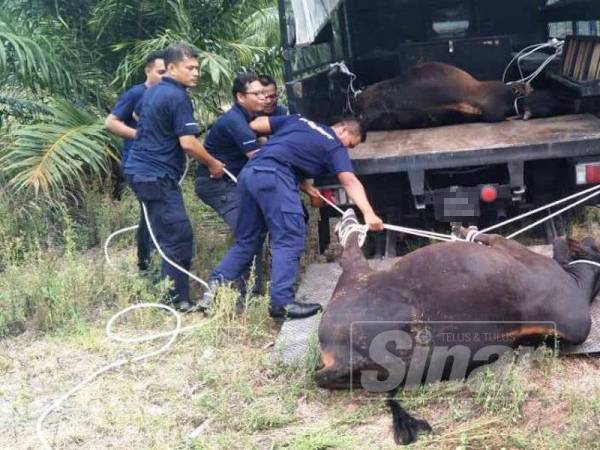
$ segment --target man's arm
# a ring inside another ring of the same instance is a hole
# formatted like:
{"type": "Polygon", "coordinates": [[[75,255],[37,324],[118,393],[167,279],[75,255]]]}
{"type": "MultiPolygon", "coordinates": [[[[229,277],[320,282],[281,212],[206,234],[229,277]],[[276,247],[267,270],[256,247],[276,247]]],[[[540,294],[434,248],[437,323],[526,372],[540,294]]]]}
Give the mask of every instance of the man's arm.
{"type": "Polygon", "coordinates": [[[179,137],[179,141],[182,148],[187,154],[196,159],[208,167],[211,177],[216,178],[221,178],[223,175],[225,165],[208,153],[201,142],[193,135],[185,135],[179,137]]]}
{"type": "Polygon", "coordinates": [[[320,192],[318,188],[317,188],[307,180],[306,179],[301,182],[299,186],[301,190],[311,197],[315,197],[319,199],[320,192]]]}
{"type": "Polygon", "coordinates": [[[267,135],[271,134],[271,128],[268,116],[262,116],[258,117],[249,123],[250,128],[256,133],[260,135],[267,135]]]}
{"type": "Polygon", "coordinates": [[[300,183],[299,188],[309,196],[311,206],[315,207],[319,207],[319,208],[324,206],[324,202],[320,195],[320,190],[317,188],[306,179],[300,183]]]}
{"type": "Polygon", "coordinates": [[[341,172],[337,174],[338,179],[347,193],[361,211],[363,214],[365,222],[371,231],[379,231],[383,230],[383,221],[376,215],[367,198],[366,193],[362,184],[352,172],[341,172]]]}
{"type": "Polygon", "coordinates": [[[111,113],[107,117],[104,125],[107,130],[112,133],[122,138],[131,140],[135,139],[136,131],[135,129],[128,126],[120,119],[115,115],[111,113]]]}

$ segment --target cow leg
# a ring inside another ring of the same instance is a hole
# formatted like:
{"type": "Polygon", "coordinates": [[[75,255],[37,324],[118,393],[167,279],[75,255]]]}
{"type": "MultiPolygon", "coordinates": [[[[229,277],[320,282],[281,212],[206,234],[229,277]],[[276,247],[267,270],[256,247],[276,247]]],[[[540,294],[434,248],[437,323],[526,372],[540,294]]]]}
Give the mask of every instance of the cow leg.
{"type": "Polygon", "coordinates": [[[393,422],[394,441],[399,445],[407,445],[416,441],[419,432],[430,432],[432,431],[431,427],[427,421],[416,419],[406,412],[394,398],[398,390],[397,389],[390,392],[386,404],[391,410],[393,422]]]}
{"type": "Polygon", "coordinates": [[[566,238],[557,238],[552,242],[553,250],[553,259],[558,262],[562,266],[566,266],[571,260],[569,247],[566,238]]]}
{"type": "Polygon", "coordinates": [[[320,387],[328,389],[347,389],[355,387],[360,388],[360,376],[352,377],[351,376],[350,372],[347,367],[342,367],[335,364],[329,367],[325,367],[315,372],[314,377],[316,384],[320,387]]]}

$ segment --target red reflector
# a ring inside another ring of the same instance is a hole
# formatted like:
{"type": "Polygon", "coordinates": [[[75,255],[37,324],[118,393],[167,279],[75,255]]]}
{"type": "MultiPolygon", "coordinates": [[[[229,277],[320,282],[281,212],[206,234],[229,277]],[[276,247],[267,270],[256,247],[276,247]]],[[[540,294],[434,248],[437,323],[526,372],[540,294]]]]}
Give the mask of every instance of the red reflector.
{"type": "Polygon", "coordinates": [[[333,190],[329,189],[325,189],[321,192],[323,196],[324,197],[329,201],[335,204],[336,203],[336,199],[334,195],[333,190]]]}
{"type": "Polygon", "coordinates": [[[589,184],[596,184],[600,183],[600,164],[590,164],[592,165],[587,165],[585,166],[586,176],[586,183],[589,184]]]}
{"type": "Polygon", "coordinates": [[[494,202],[497,198],[498,195],[495,187],[490,185],[483,186],[480,192],[480,199],[484,202],[489,203],[494,202]]]}

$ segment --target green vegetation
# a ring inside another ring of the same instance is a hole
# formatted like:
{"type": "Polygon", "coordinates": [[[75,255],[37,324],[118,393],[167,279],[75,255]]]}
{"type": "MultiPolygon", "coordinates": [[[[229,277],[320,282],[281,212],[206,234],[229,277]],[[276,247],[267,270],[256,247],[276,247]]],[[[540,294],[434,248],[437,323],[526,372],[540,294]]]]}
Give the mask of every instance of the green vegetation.
{"type": "Polygon", "coordinates": [[[201,80],[193,95],[201,124],[207,126],[230,102],[230,88],[233,77],[242,69],[251,69],[279,76],[280,57],[277,8],[275,0],[151,0],[147,1],[79,0],[42,1],[0,0],[0,77],[3,81],[0,91],[0,174],[13,189],[56,195],[75,192],[79,194],[93,176],[105,176],[119,149],[119,141],[102,129],[103,120],[121,91],[143,79],[143,60],[150,51],[160,49],[173,42],[186,41],[196,46],[201,53],[201,80]]]}

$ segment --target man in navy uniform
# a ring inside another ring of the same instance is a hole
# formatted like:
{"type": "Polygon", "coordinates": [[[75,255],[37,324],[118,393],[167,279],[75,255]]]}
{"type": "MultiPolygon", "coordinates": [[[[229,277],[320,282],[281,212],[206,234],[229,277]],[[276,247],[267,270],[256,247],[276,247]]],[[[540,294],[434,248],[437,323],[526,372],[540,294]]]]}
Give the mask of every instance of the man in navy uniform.
{"type": "Polygon", "coordinates": [[[275,116],[286,115],[288,112],[284,106],[278,104],[279,95],[278,94],[276,82],[270,75],[263,74],[258,77],[263,87],[263,91],[265,98],[263,109],[263,115],[270,116],[275,116]]]}
{"type": "MultiPolygon", "coordinates": [[[[259,115],[286,114],[287,110],[281,107],[276,110],[277,98],[272,95],[268,96],[270,112],[265,112],[266,98],[268,89],[263,83],[271,81],[250,71],[239,74],[234,80],[232,90],[234,102],[230,109],[218,118],[208,133],[203,143],[208,152],[216,158],[225,163],[226,167],[233,175],[237,177],[251,155],[258,150],[261,144],[254,131],[250,129],[248,123],[259,115]]],[[[205,166],[199,164],[196,175],[195,191],[199,199],[211,207],[228,225],[232,232],[235,231],[240,208],[240,200],[236,182],[226,176],[219,179],[211,178],[205,166]]],[[[260,260],[261,250],[257,249],[256,269],[256,281],[253,289],[255,294],[259,294],[262,281],[262,265],[260,260]]],[[[245,291],[245,283],[249,276],[249,265],[247,270],[241,275],[242,279],[236,281],[243,295],[245,291]]],[[[274,86],[272,94],[277,94],[274,86]]],[[[208,304],[201,304],[206,308],[208,304]]]]}
{"type": "MultiPolygon", "coordinates": [[[[165,72],[165,68],[162,51],[154,51],[147,56],[144,63],[145,81],[132,87],[121,96],[105,121],[105,128],[109,131],[123,139],[121,166],[116,168],[116,177],[113,198],[120,199],[123,188],[125,182],[122,171],[135,137],[137,124],[134,114],[135,108],[143,96],[147,88],[156,84],[160,81],[165,72]]],[[[137,244],[138,266],[140,270],[147,270],[152,246],[142,211],[136,236],[137,244]]]]}
{"type": "MultiPolygon", "coordinates": [[[[260,147],[255,132],[249,128],[249,122],[263,113],[265,102],[264,89],[256,73],[245,72],[238,75],[233,82],[232,91],[234,102],[230,109],[218,118],[212,126],[205,139],[203,145],[210,154],[225,164],[228,170],[237,177],[249,158],[260,147]]],[[[239,209],[239,197],[237,190],[236,183],[227,176],[217,179],[211,178],[206,166],[199,164],[196,175],[195,191],[200,200],[213,208],[228,225],[232,231],[235,230],[239,209]]]]}
{"type": "MultiPolygon", "coordinates": [[[[138,107],[139,121],[135,141],[125,165],[124,171],[128,182],[139,200],[144,203],[148,211],[149,225],[157,238],[158,244],[166,256],[188,271],[192,260],[193,236],[192,228],[186,212],[182,194],[178,183],[183,174],[186,162],[186,153],[206,165],[211,176],[218,178],[222,176],[224,165],[206,152],[197,137],[200,131],[194,116],[192,104],[186,89],[196,86],[199,72],[198,53],[196,49],[184,43],[170,45],[164,52],[164,60],[167,72],[161,81],[147,91],[138,107]]],[[[191,311],[194,305],[189,296],[189,283],[188,276],[163,260],[162,265],[162,276],[173,278],[174,284],[171,294],[174,306],[180,311],[191,311]]]]}
{"type": "Polygon", "coordinates": [[[260,246],[268,230],[272,251],[272,274],[270,316],[277,318],[301,318],[313,315],[322,310],[319,304],[296,303],[294,297],[294,286],[298,274],[299,260],[304,248],[306,229],[299,187],[310,195],[317,195],[318,190],[308,183],[307,179],[334,173],[350,197],[362,212],[366,223],[371,230],[383,230],[382,220],[374,213],[362,185],[354,174],[347,148],[352,148],[364,140],[366,135],[359,122],[354,119],[344,120],[330,127],[317,124],[298,115],[285,116],[260,117],[249,124],[259,134],[272,134],[269,140],[246,165],[239,176],[239,186],[241,199],[240,216],[235,232],[236,242],[210,277],[213,284],[234,280],[240,275],[260,246]]]}

